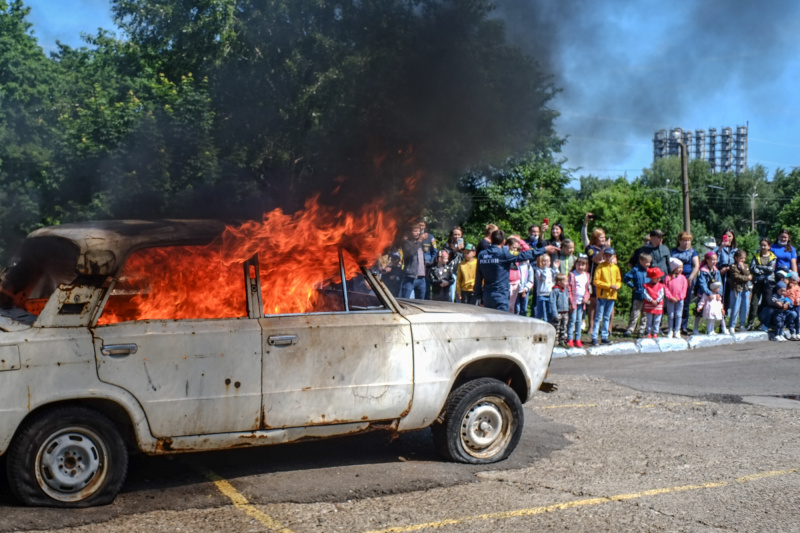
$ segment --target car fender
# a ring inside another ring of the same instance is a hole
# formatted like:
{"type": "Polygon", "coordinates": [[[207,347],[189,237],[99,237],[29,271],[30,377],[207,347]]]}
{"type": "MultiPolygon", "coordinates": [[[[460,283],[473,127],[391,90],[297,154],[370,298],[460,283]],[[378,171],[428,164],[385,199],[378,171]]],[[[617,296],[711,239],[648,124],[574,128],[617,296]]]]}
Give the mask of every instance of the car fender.
{"type": "Polygon", "coordinates": [[[476,323],[473,315],[425,313],[408,316],[412,326],[415,366],[414,396],[411,409],[398,426],[399,431],[424,428],[432,424],[439,415],[450,392],[463,369],[481,360],[501,358],[510,361],[519,368],[525,381],[523,400],[530,398],[543,382],[552,355],[555,333],[553,327],[546,323],[508,314],[492,313],[486,315],[489,320],[476,323]]]}
{"type": "Polygon", "coordinates": [[[102,402],[112,403],[127,414],[139,448],[143,450],[155,447],[155,440],[151,434],[144,412],[135,397],[120,387],[102,382],[98,379],[92,337],[86,328],[33,328],[25,331],[4,333],[2,345],[17,346],[21,362],[15,370],[0,372],[0,454],[5,453],[20,424],[31,414],[47,406],[71,402],[96,403],[100,406],[102,402]]]}

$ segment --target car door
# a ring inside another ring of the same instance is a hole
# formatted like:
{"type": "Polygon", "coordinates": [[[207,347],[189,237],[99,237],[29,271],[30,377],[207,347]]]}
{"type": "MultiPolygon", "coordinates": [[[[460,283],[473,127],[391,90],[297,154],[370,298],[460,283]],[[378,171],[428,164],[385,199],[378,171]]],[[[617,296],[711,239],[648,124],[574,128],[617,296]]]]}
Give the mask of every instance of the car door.
{"type": "Polygon", "coordinates": [[[342,305],[338,310],[294,315],[266,316],[260,320],[263,331],[263,362],[264,428],[276,428],[400,419],[410,407],[413,390],[413,352],[410,326],[407,320],[392,310],[371,291],[364,277],[348,281],[350,299],[346,302],[342,286],[332,282],[320,289],[327,292],[328,309],[332,305],[342,305]]]}
{"type": "MultiPolygon", "coordinates": [[[[128,390],[141,403],[154,436],[163,437],[249,431],[259,429],[261,404],[261,326],[257,318],[250,318],[244,305],[240,316],[227,318],[160,320],[129,320],[98,326],[93,329],[98,375],[100,379],[128,390]]],[[[234,265],[242,281],[237,287],[244,292],[247,275],[242,276],[242,265],[234,265]]]]}

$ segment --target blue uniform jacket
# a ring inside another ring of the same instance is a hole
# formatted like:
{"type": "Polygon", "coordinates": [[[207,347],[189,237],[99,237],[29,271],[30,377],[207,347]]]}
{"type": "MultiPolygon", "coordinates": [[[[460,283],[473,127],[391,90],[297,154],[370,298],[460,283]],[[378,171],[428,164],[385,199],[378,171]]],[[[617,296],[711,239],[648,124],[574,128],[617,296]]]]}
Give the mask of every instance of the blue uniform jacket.
{"type": "Polygon", "coordinates": [[[633,268],[624,275],[623,280],[625,284],[633,289],[633,300],[645,300],[644,293],[645,291],[644,286],[649,280],[646,274],[646,270],[638,262],[633,268]]]}
{"type": "Polygon", "coordinates": [[[504,301],[506,310],[508,309],[509,291],[510,284],[509,277],[510,264],[520,261],[532,260],[535,256],[533,249],[514,255],[505,247],[493,246],[479,253],[474,290],[475,298],[483,299],[485,307],[501,308],[504,301]]]}

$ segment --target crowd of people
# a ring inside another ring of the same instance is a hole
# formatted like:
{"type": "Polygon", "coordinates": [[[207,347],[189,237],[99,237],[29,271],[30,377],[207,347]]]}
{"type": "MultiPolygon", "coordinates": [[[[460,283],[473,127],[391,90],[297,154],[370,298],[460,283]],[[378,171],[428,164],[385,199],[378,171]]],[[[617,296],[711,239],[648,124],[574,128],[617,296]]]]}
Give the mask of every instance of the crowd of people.
{"type": "Polygon", "coordinates": [[[738,249],[735,231],[728,229],[717,239],[707,239],[698,250],[693,246],[694,238],[688,231],[678,234],[673,248],[666,246],[663,232],[654,228],[623,267],[626,271],[623,277],[617,255],[603,228],[588,229],[594,215],[587,212],[581,231],[583,253],[576,253],[576,243],[565,236],[562,224],[530,225],[527,236],[508,235],[493,224],[486,225],[484,238],[478,244],[466,243],[460,226],[452,229],[446,242],[439,247],[423,220],[411,226],[400,249],[388,255],[380,271],[383,282],[397,297],[435,300],[477,305],[548,321],[556,328],[558,342],[568,347],[583,347],[582,332],[586,326],[592,345],[612,343],[610,336],[618,293],[623,283],[632,289],[632,306],[623,336],[655,338],[665,334],[672,339],[699,333],[702,322],[708,335],[729,334],[759,326],[775,341],[800,340],[800,286],[797,271],[797,253],[788,230],[781,230],[774,242],[763,237],[757,251],[738,249]],[[694,318],[690,332],[690,304],[695,303],[694,318]]]}

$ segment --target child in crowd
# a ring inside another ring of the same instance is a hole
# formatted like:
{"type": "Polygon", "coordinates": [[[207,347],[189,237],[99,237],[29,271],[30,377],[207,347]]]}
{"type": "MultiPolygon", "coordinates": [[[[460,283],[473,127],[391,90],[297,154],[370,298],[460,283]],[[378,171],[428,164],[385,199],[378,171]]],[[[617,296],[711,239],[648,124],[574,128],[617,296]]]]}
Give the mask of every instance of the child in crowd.
{"type": "Polygon", "coordinates": [[[697,312],[702,312],[702,316],[706,319],[707,329],[707,335],[716,335],[715,327],[717,321],[720,321],[721,327],[721,332],[727,334],[728,332],[724,321],[725,311],[723,305],[723,300],[720,293],[722,286],[721,282],[715,281],[709,284],[710,293],[704,293],[697,307],[697,312]]]}
{"type": "MultiPolygon", "coordinates": [[[[519,262],[510,265],[509,274],[509,312],[514,313],[517,299],[519,294],[521,276],[519,262]]],[[[518,255],[521,248],[519,239],[514,236],[509,236],[506,241],[506,245],[511,253],[515,255],[518,255]]]]}
{"type": "Polygon", "coordinates": [[[389,264],[381,270],[381,280],[395,297],[400,297],[401,287],[404,275],[403,270],[401,254],[396,251],[394,251],[389,254],[389,264]]]}
{"type": "Polygon", "coordinates": [[[749,307],[750,287],[752,276],[749,268],[746,263],[746,250],[740,249],[733,253],[734,264],[730,268],[728,272],[730,295],[729,300],[730,304],[729,313],[729,330],[731,334],[735,333],[738,319],[740,330],[747,331],[747,315],[749,307]]]}
{"type": "MultiPolygon", "coordinates": [[[[534,285],[534,270],[530,261],[523,261],[518,263],[520,277],[520,281],[518,293],[514,306],[510,307],[510,311],[521,316],[527,316],[529,296],[534,285]]],[[[524,240],[518,238],[521,251],[525,252],[531,248],[524,240]]]]}
{"type": "Polygon", "coordinates": [[[559,273],[555,277],[555,282],[550,294],[549,301],[549,309],[550,321],[556,329],[556,339],[558,343],[567,344],[567,329],[569,317],[569,299],[567,287],[567,276],[559,273]]]}
{"type": "Polygon", "coordinates": [[[625,275],[623,279],[626,285],[633,289],[633,296],[630,319],[624,335],[628,337],[632,335],[637,323],[641,320],[638,333],[640,337],[645,336],[646,320],[641,314],[645,304],[644,287],[648,280],[647,272],[651,265],[652,261],[652,255],[645,253],[640,253],[637,264],[629,271],[625,275]]]}
{"type": "Polygon", "coordinates": [[[795,341],[800,340],[800,284],[798,284],[798,274],[790,270],[787,280],[787,288],[785,296],[789,298],[792,304],[787,314],[788,315],[786,325],[791,335],[786,339],[795,341]]]}
{"type": "Polygon", "coordinates": [[[661,323],[661,317],[664,313],[664,299],[666,292],[664,285],[661,281],[664,275],[660,268],[647,268],[647,283],[644,284],[644,312],[647,323],[645,327],[645,333],[648,339],[655,339],[658,335],[658,330],[661,323]]]}
{"type": "MultiPolygon", "coordinates": [[[[695,286],[695,291],[698,297],[702,300],[703,296],[713,294],[710,285],[713,283],[719,283],[720,289],[722,285],[721,275],[716,266],[718,259],[716,253],[712,251],[708,251],[705,255],[700,267],[696,285],[695,286]]],[[[695,318],[693,330],[693,334],[698,334],[699,323],[702,315],[699,304],[695,312],[695,318]]]]}
{"type": "Polygon", "coordinates": [[[438,253],[436,265],[432,267],[428,274],[428,279],[431,285],[432,299],[439,301],[450,301],[450,291],[449,287],[456,282],[456,278],[455,274],[452,270],[452,265],[449,261],[449,252],[445,249],[441,249],[438,253]]]}
{"type": "Polygon", "coordinates": [[[473,294],[477,266],[476,251],[474,245],[470,244],[466,244],[464,250],[464,259],[459,265],[458,269],[456,286],[457,294],[461,303],[470,304],[476,304],[473,294]]]}
{"type": "Polygon", "coordinates": [[[665,303],[668,321],[668,338],[681,338],[680,328],[682,319],[684,300],[687,296],[688,288],[688,281],[683,274],[683,263],[680,259],[672,257],[669,261],[670,273],[665,279],[664,283],[665,287],[665,303]]]}
{"type": "Polygon", "coordinates": [[[551,318],[549,315],[549,297],[555,282],[556,270],[551,267],[551,260],[549,254],[542,254],[537,259],[537,265],[534,271],[535,275],[536,296],[535,318],[550,322],[551,318]]]}
{"type": "Polygon", "coordinates": [[[558,265],[559,273],[566,275],[568,275],[572,269],[576,260],[574,255],[575,243],[570,239],[564,239],[561,246],[558,256],[558,265]]]}
{"type": "Polygon", "coordinates": [[[586,305],[590,298],[590,278],[588,272],[588,257],[584,254],[580,254],[576,259],[573,268],[568,277],[568,284],[570,313],[567,331],[568,335],[568,339],[567,346],[582,348],[583,345],[580,339],[581,333],[581,325],[586,305]]]}
{"type": "Polygon", "coordinates": [[[595,318],[592,333],[592,345],[597,346],[599,333],[602,344],[612,344],[609,338],[610,330],[609,323],[618,291],[622,281],[620,271],[615,261],[615,252],[613,248],[607,247],[603,249],[603,258],[601,263],[596,267],[593,282],[597,298],[595,318]]]}
{"type": "Polygon", "coordinates": [[[788,340],[782,335],[786,319],[792,305],[791,300],[786,296],[787,286],[784,281],[778,281],[775,285],[775,289],[767,305],[770,306],[763,311],[770,311],[764,316],[762,321],[765,325],[772,326],[769,333],[770,340],[777,341],[784,341],[788,340]]]}
{"type": "Polygon", "coordinates": [[[644,310],[646,317],[646,326],[645,333],[648,338],[658,338],[660,324],[663,313],[663,307],[665,296],[665,288],[661,280],[663,273],[659,268],[648,268],[646,272],[649,281],[644,285],[644,310]]]}

